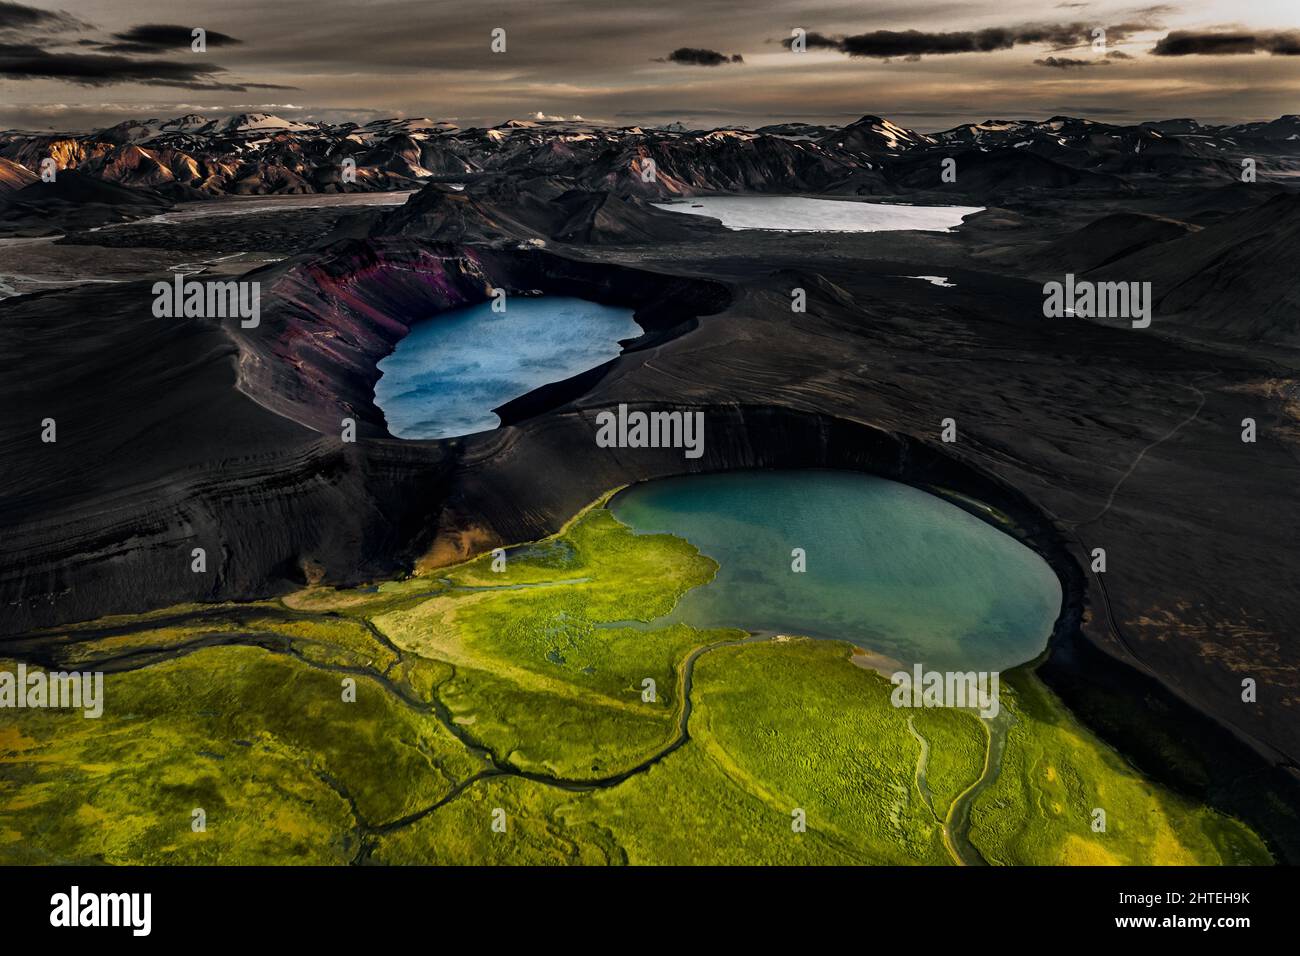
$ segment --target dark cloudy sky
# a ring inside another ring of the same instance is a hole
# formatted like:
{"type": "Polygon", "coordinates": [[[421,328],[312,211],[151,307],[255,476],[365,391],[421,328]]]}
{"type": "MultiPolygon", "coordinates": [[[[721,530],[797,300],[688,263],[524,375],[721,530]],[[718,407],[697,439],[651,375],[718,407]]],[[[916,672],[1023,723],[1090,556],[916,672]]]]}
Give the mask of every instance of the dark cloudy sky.
{"type": "Polygon", "coordinates": [[[397,115],[452,119],[464,126],[544,114],[626,124],[681,120],[695,126],[758,125],[782,119],[844,122],[870,112],[925,131],[988,118],[1045,117],[1059,112],[1117,121],[1190,116],[1206,121],[1241,121],[1300,112],[1300,0],[1215,0],[1161,4],[1002,0],[476,0],[0,0],[0,127],[79,129],[136,117],[258,109],[297,119],[364,119],[397,115]],[[193,26],[209,31],[208,52],[191,53],[187,36],[193,26]],[[785,44],[796,26],[810,35],[807,52],[793,53],[785,44]],[[506,53],[490,52],[491,31],[506,29],[506,53]],[[1108,31],[1105,52],[1092,49],[1092,29],[1108,31]]]}

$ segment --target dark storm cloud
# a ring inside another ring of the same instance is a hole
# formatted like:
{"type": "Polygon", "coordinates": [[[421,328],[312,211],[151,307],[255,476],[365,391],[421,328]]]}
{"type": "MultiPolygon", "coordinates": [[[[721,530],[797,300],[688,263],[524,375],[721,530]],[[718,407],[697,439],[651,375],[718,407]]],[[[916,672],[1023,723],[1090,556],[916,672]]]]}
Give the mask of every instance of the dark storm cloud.
{"type": "Polygon", "coordinates": [[[1215,55],[1252,54],[1258,52],[1267,52],[1274,55],[1300,55],[1300,30],[1255,32],[1237,31],[1173,31],[1157,42],[1151,53],[1157,56],[1215,55]]]}
{"type": "MultiPolygon", "coordinates": [[[[805,37],[805,45],[807,49],[839,49],[841,44],[842,38],[836,38],[827,36],[817,32],[808,32],[805,37]]],[[[788,47],[790,46],[792,41],[788,39],[782,42],[788,47]]]]}
{"type": "Polygon", "coordinates": [[[684,65],[715,66],[731,63],[743,63],[743,57],[739,54],[728,56],[719,52],[707,49],[686,47],[676,49],[665,58],[661,58],[659,62],[671,62],[684,65]]]}
{"type": "Polygon", "coordinates": [[[245,91],[252,88],[271,89],[292,89],[268,84],[250,84],[219,81],[215,76],[226,72],[222,67],[210,64],[201,66],[162,59],[134,59],[119,55],[48,52],[33,44],[19,43],[0,43],[0,76],[16,79],[56,79],[87,86],[102,86],[121,83],[136,83],[159,86],[172,86],[195,90],[245,91]]]}
{"type": "Polygon", "coordinates": [[[903,56],[938,55],[971,52],[986,52],[1010,48],[1016,43],[1016,33],[1000,27],[982,30],[939,33],[929,33],[915,30],[901,31],[877,31],[843,38],[840,45],[841,51],[852,57],[889,58],[903,56]]]}
{"type": "MultiPolygon", "coordinates": [[[[1092,42],[1095,23],[1073,22],[1060,24],[1028,24],[1012,27],[996,27],[970,31],[932,32],[913,30],[899,31],[879,30],[861,34],[835,37],[809,33],[806,38],[807,48],[835,48],[851,57],[885,59],[968,53],[984,53],[1008,49],[1021,44],[1046,45],[1057,51],[1086,45],[1092,42]]],[[[1121,42],[1135,33],[1156,27],[1154,22],[1142,19],[1104,27],[1108,43],[1121,42]]],[[[794,40],[786,39],[781,42],[788,48],[794,40]]]]}
{"type": "Polygon", "coordinates": [[[80,29],[89,25],[62,11],[47,11],[4,0],[0,0],[0,31],[11,31],[41,29],[80,29]]]}
{"type": "MultiPolygon", "coordinates": [[[[165,24],[144,24],[111,35],[110,39],[70,38],[55,34],[93,29],[90,25],[62,11],[44,11],[0,0],[0,77],[24,80],[56,80],[89,87],[129,84],[201,91],[242,92],[259,89],[285,90],[297,87],[260,83],[250,83],[227,79],[227,69],[195,57],[188,62],[163,58],[156,55],[175,48],[191,49],[193,27],[165,24]]],[[[242,41],[223,33],[207,31],[206,43],[216,46],[232,46],[242,41]]]]}
{"type": "MultiPolygon", "coordinates": [[[[99,46],[106,52],[151,54],[180,49],[190,50],[193,39],[193,27],[169,24],[147,24],[133,27],[126,31],[112,34],[114,42],[99,46]]],[[[241,40],[216,31],[207,30],[205,39],[206,45],[216,47],[240,44],[241,40]]]]}
{"type": "Polygon", "coordinates": [[[1091,60],[1062,57],[1048,56],[1048,57],[1034,60],[1034,65],[1065,70],[1090,67],[1100,65],[1110,65],[1108,60],[1091,60]]]}

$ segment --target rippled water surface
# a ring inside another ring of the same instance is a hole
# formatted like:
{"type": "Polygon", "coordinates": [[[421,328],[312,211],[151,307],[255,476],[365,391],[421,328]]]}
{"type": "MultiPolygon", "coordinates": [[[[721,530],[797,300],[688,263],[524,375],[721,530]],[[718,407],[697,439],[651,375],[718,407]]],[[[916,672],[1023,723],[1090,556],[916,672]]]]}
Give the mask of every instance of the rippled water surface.
{"type": "Polygon", "coordinates": [[[616,357],[621,351],[620,340],[640,337],[642,330],[632,319],[632,309],[605,306],[575,297],[508,298],[505,313],[493,312],[489,302],[448,311],[414,326],[392,353],[377,365],[382,374],[375,387],[375,398],[395,436],[416,439],[447,438],[496,428],[500,422],[493,409],[547,384],[562,381],[616,357]]]}

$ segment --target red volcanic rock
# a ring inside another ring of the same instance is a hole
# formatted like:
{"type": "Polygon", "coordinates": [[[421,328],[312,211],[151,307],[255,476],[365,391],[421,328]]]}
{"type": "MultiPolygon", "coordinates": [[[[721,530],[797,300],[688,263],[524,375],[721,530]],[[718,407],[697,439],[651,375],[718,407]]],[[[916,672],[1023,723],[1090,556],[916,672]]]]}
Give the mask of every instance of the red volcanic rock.
{"type": "Polygon", "coordinates": [[[126,185],[154,187],[174,181],[176,177],[168,167],[159,161],[158,157],[151,152],[136,146],[128,146],[86,164],[82,170],[105,180],[126,185]]]}
{"type": "MultiPolygon", "coordinates": [[[[580,262],[532,247],[477,247],[389,238],[339,241],[313,255],[250,274],[245,278],[262,282],[261,324],[254,328],[224,327],[239,346],[238,388],[263,406],[326,435],[339,435],[341,418],[354,418],[360,434],[387,438],[386,422],[373,400],[373,388],[380,375],[376,365],[416,323],[451,309],[488,300],[496,287],[513,294],[571,295],[613,305],[633,306],[639,325],[655,336],[671,335],[689,317],[717,311],[731,298],[719,283],[677,278],[627,267],[580,262]]],[[[562,392],[551,390],[546,401],[563,399],[562,392]]]]}
{"type": "Polygon", "coordinates": [[[38,177],[31,171],[19,164],[6,159],[0,158],[0,193],[20,189],[36,181],[38,177]]]}
{"type": "Polygon", "coordinates": [[[436,312],[487,299],[492,284],[472,250],[455,251],[410,244],[390,245],[351,241],[336,244],[319,257],[293,264],[264,283],[263,322],[251,330],[231,329],[240,343],[239,388],[278,413],[322,432],[338,434],[342,417],[353,417],[363,431],[386,433],[382,415],[373,404],[373,383],[380,377],[375,365],[408,332],[411,324],[436,312]]]}

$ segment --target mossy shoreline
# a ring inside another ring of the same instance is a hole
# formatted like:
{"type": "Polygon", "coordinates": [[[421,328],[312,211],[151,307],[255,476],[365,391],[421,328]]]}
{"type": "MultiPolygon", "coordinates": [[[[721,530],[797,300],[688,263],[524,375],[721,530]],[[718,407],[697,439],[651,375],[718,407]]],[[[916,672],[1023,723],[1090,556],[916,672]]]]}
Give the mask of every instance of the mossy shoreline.
{"type": "MultiPolygon", "coordinates": [[[[0,711],[0,863],[506,863],[948,864],[956,861],[950,811],[984,771],[991,736],[970,711],[893,708],[886,679],[852,664],[850,644],[800,638],[754,641],[738,630],[618,625],[660,619],[686,591],[711,581],[717,565],[679,537],[635,534],[604,508],[613,490],[579,512],[554,536],[506,550],[503,568],[489,554],[450,568],[361,589],[313,589],[261,604],[166,610],[71,628],[10,647],[48,668],[105,669],[106,709],[100,721],[56,711],[0,711]],[[920,736],[925,742],[925,791],[919,786],[920,736]]],[[[998,772],[972,799],[965,838],[990,863],[1258,863],[1270,859],[1261,841],[1246,826],[1146,780],[1070,715],[1028,666],[1007,673],[1004,704],[1011,716],[998,772]],[[1095,830],[1095,810],[1105,810],[1106,830],[1095,830]]]]}

